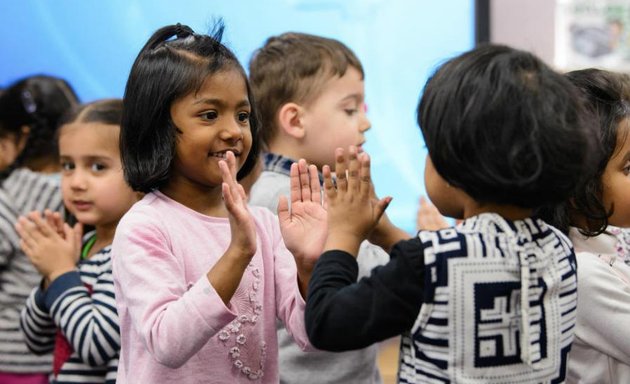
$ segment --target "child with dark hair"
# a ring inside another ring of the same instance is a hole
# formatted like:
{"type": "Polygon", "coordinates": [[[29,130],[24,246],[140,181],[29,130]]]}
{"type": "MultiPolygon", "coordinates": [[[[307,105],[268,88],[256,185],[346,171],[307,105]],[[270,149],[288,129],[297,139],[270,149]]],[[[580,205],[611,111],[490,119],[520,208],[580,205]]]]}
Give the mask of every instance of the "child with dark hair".
{"type": "Polygon", "coordinates": [[[347,152],[338,148],[335,165],[336,185],[332,184],[330,167],[323,167],[324,187],[328,202],[328,234],[324,251],[311,277],[306,312],[307,331],[314,347],[337,352],[361,347],[402,333],[398,382],[517,383],[548,383],[564,381],[567,355],[571,345],[577,303],[575,255],[568,237],[531,214],[540,205],[563,201],[573,192],[592,159],[595,132],[589,123],[576,89],[532,54],[503,46],[486,45],[446,61],[427,82],[418,109],[418,120],[429,152],[424,175],[429,197],[443,215],[465,220],[457,226],[436,231],[422,230],[411,240],[405,232],[392,226],[386,231],[371,232],[391,198],[375,199],[370,177],[369,157],[352,146],[347,152]],[[371,241],[389,251],[392,261],[356,283],[356,256],[359,243],[369,235],[371,241]]]}
{"type": "Polygon", "coordinates": [[[51,354],[37,356],[29,352],[19,327],[19,315],[30,292],[39,283],[39,274],[20,249],[19,238],[14,227],[18,217],[34,210],[41,211],[47,210],[62,211],[62,201],[59,186],[59,166],[55,137],[60,117],[79,102],[71,87],[65,80],[50,76],[39,75],[18,80],[5,89],[0,97],[0,311],[0,383],[47,383],[51,365],[51,354]]]}
{"type": "Polygon", "coordinates": [[[594,163],[596,167],[595,173],[563,203],[540,211],[541,217],[567,233],[575,248],[578,265],[578,299],[577,322],[573,347],[569,356],[567,382],[574,383],[630,383],[630,350],[628,324],[630,320],[630,235],[627,229],[630,225],[630,137],[630,76],[597,69],[585,69],[567,73],[566,78],[576,86],[587,99],[589,108],[597,120],[602,151],[594,163]]]}
{"type": "Polygon", "coordinates": [[[154,33],[135,59],[126,87],[121,149],[126,179],[134,189],[148,193],[121,219],[113,243],[114,280],[121,330],[121,362],[118,373],[118,383],[193,383],[278,382],[278,348],[276,332],[276,317],[282,321],[301,348],[310,348],[304,325],[304,299],[312,268],[323,247],[326,214],[321,204],[320,190],[301,189],[300,184],[309,185],[309,178],[317,179],[317,169],[307,170],[305,161],[292,168],[291,212],[286,197],[281,198],[278,218],[265,208],[248,207],[244,190],[237,182],[255,168],[258,152],[258,119],[245,72],[233,53],[220,42],[222,24],[212,36],[197,33],[180,24],[163,27],[154,33]],[[304,181],[297,178],[299,168],[310,175],[304,181]]]}
{"type": "Polygon", "coordinates": [[[60,163],[62,167],[62,193],[65,206],[78,222],[73,228],[62,222],[60,216],[48,210],[42,214],[36,211],[19,218],[16,228],[21,237],[21,247],[43,278],[41,285],[33,290],[21,315],[21,326],[29,349],[37,355],[54,351],[52,383],[89,382],[115,383],[120,341],[111,270],[110,249],[117,222],[139,197],[124,181],[119,149],[120,124],[122,116],[122,99],[106,99],[83,105],[74,109],[62,119],[59,134],[60,163]],[[81,239],[83,224],[95,227],[81,239]]]}
{"type": "MultiPolygon", "coordinates": [[[[303,33],[290,32],[269,38],[263,46],[255,52],[250,62],[250,79],[253,93],[258,105],[262,122],[261,137],[264,143],[265,152],[262,157],[262,173],[253,185],[250,195],[250,204],[266,207],[275,212],[280,196],[290,194],[290,166],[301,158],[319,167],[333,162],[335,148],[366,143],[365,133],[371,126],[365,112],[364,72],[360,61],[348,47],[338,40],[303,33]]],[[[324,382],[329,383],[361,384],[382,383],[377,365],[378,345],[369,346],[361,350],[333,353],[323,351],[303,352],[281,325],[278,331],[280,350],[280,382],[285,383],[316,384],[324,382]]],[[[367,276],[374,267],[386,263],[389,257],[383,250],[365,241],[358,255],[359,277],[367,276]]]]}

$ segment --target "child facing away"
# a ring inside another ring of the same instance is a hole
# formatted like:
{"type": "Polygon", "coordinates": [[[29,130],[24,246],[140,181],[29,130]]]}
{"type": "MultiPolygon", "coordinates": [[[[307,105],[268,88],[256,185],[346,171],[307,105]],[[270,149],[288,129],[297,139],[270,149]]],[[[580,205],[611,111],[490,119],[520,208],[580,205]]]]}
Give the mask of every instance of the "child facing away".
{"type": "Polygon", "coordinates": [[[0,382],[10,384],[25,383],[47,383],[53,357],[49,354],[38,356],[28,351],[19,324],[20,313],[32,289],[39,283],[40,275],[20,249],[19,238],[14,226],[19,217],[34,210],[43,211],[47,209],[60,212],[63,208],[59,182],[59,164],[55,137],[60,117],[79,102],[70,85],[61,78],[43,75],[36,75],[17,80],[4,90],[0,98],[0,313],[0,382]]]}
{"type": "MultiPolygon", "coordinates": [[[[290,32],[269,38],[263,46],[256,51],[250,62],[250,77],[252,92],[259,108],[262,124],[261,134],[265,151],[262,157],[263,169],[250,194],[250,204],[264,206],[275,212],[280,196],[289,195],[290,165],[302,158],[320,168],[325,164],[333,164],[335,148],[353,145],[360,146],[366,141],[365,132],[371,127],[364,110],[364,73],[360,61],[347,46],[336,40],[308,34],[290,32]]],[[[306,384],[331,383],[381,383],[377,364],[378,344],[360,350],[336,353],[322,351],[304,352],[293,340],[281,324],[278,329],[280,361],[280,382],[306,384]]],[[[388,261],[389,257],[382,249],[364,241],[357,259],[359,267],[359,277],[367,276],[371,269],[388,261]]]]}
{"type": "Polygon", "coordinates": [[[119,147],[120,125],[122,114],[122,99],[107,99],[86,104],[74,109],[63,119],[59,134],[59,148],[62,171],[62,193],[65,206],[77,221],[73,227],[63,223],[60,216],[48,211],[42,216],[37,210],[19,218],[16,228],[21,237],[21,247],[43,278],[41,285],[33,290],[21,315],[20,323],[29,349],[36,354],[54,352],[52,383],[89,382],[115,383],[120,340],[111,269],[111,245],[118,222],[124,213],[139,199],[124,180],[119,147]],[[86,234],[82,238],[82,225],[94,226],[94,230],[86,234]]]}
{"type": "Polygon", "coordinates": [[[567,383],[630,383],[630,332],[627,325],[630,321],[630,244],[627,229],[630,225],[630,125],[630,77],[598,69],[586,69],[567,73],[566,77],[583,93],[596,117],[600,134],[602,154],[595,162],[597,168],[595,174],[565,202],[551,209],[545,209],[541,216],[568,234],[575,248],[578,266],[578,305],[575,338],[568,362],[567,383]]]}
{"type": "MultiPolygon", "coordinates": [[[[247,206],[245,192],[237,182],[254,169],[258,154],[258,119],[245,72],[233,53],[219,41],[224,27],[220,24],[213,37],[195,33],[188,27],[177,24],[161,28],[151,36],[133,65],[125,91],[121,145],[125,175],[133,189],[147,193],[121,220],[113,244],[114,279],[121,326],[121,358],[117,383],[278,383],[278,350],[275,318],[282,320],[301,348],[310,348],[304,325],[304,300],[311,271],[324,243],[326,218],[318,188],[311,196],[308,179],[297,180],[298,168],[307,173],[306,162],[293,165],[290,213],[286,197],[281,200],[277,217],[267,209],[247,206]]],[[[312,165],[309,177],[317,179],[317,170],[312,165]]]]}
{"type": "Polygon", "coordinates": [[[352,147],[346,152],[339,148],[336,159],[336,187],[332,185],[330,167],[323,167],[324,187],[328,202],[328,233],[324,253],[320,258],[311,277],[306,312],[307,331],[314,347],[337,352],[362,347],[402,333],[398,381],[402,383],[437,382],[477,383],[547,383],[564,381],[567,354],[570,350],[577,302],[575,257],[570,241],[561,232],[532,215],[532,208],[566,199],[587,169],[594,146],[594,129],[588,123],[576,89],[532,54],[503,46],[486,45],[446,61],[427,82],[418,109],[418,119],[428,150],[424,175],[428,195],[442,214],[465,220],[457,226],[436,231],[421,231],[413,239],[394,226],[369,238],[390,252],[391,261],[356,284],[357,267],[355,259],[359,245],[374,227],[390,198],[375,200],[370,180],[369,158],[352,147]]]}

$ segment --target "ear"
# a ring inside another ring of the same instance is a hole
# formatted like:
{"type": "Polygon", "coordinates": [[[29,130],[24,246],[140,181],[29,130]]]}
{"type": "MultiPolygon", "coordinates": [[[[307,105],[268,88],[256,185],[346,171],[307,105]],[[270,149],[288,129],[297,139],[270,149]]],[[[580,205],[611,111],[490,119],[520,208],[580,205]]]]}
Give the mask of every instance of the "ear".
{"type": "Polygon", "coordinates": [[[297,104],[292,102],[290,102],[283,105],[278,112],[279,129],[281,130],[291,137],[298,139],[302,139],[305,135],[305,131],[302,118],[304,109],[297,104]]]}

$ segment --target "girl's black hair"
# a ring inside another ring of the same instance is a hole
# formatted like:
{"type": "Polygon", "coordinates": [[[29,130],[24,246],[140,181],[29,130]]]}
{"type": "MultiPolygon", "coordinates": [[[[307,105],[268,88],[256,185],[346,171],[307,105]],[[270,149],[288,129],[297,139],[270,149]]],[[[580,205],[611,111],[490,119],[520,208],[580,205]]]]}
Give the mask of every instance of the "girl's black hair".
{"type": "Polygon", "coordinates": [[[4,180],[13,170],[24,165],[29,160],[49,157],[56,158],[58,150],[55,138],[61,116],[79,103],[78,97],[68,82],[60,78],[44,75],[35,75],[17,81],[4,90],[0,97],[0,136],[5,137],[11,135],[18,140],[22,137],[24,126],[28,126],[29,130],[25,146],[11,165],[0,173],[0,179],[4,180]]]}
{"type": "Polygon", "coordinates": [[[235,55],[221,42],[224,27],[222,23],[218,22],[211,36],[195,33],[190,27],[178,24],[164,27],[156,31],[144,46],[133,64],[124,94],[124,107],[120,145],[125,178],[135,191],[148,192],[158,189],[166,184],[174,160],[177,135],[177,129],[171,120],[170,107],[174,101],[192,92],[199,90],[206,78],[220,71],[228,69],[235,69],[242,73],[251,107],[250,126],[252,137],[252,146],[245,162],[237,174],[239,180],[248,174],[254,168],[259,150],[259,119],[246,74],[235,55]]]}
{"type": "Polygon", "coordinates": [[[602,177],[607,165],[617,148],[617,139],[620,123],[630,116],[630,76],[593,68],[568,72],[565,77],[578,88],[587,100],[589,111],[593,114],[599,133],[601,151],[598,158],[594,159],[595,170],[591,177],[585,180],[582,186],[575,191],[571,198],[557,205],[545,207],[538,213],[542,218],[567,233],[570,226],[577,224],[573,222],[575,215],[582,217],[585,221],[586,228],[579,228],[580,232],[587,236],[596,236],[604,232],[608,225],[608,218],[613,214],[614,206],[605,206],[602,198],[603,190],[602,177]]]}
{"type": "Polygon", "coordinates": [[[62,116],[59,122],[59,126],[76,122],[91,123],[100,123],[108,125],[120,125],[122,121],[123,107],[122,99],[113,98],[111,99],[103,99],[79,105],[71,109],[62,116]]]}
{"type": "Polygon", "coordinates": [[[589,122],[577,89],[565,78],[551,69],[539,59],[530,53],[499,45],[484,45],[454,58],[443,64],[427,82],[418,107],[418,121],[431,159],[438,173],[450,184],[461,189],[478,202],[513,205],[530,208],[563,201],[573,192],[592,160],[596,142],[595,131],[589,122]]]}

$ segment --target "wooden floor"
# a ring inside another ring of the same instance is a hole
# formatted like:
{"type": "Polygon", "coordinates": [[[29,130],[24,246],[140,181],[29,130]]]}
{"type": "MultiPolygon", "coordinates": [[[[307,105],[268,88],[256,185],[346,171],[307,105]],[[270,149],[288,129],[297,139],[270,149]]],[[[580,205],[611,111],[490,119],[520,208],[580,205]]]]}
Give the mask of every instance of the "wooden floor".
{"type": "Polygon", "coordinates": [[[396,337],[385,341],[381,343],[378,361],[380,371],[384,384],[396,384],[396,377],[398,366],[399,348],[400,338],[396,337]]]}

